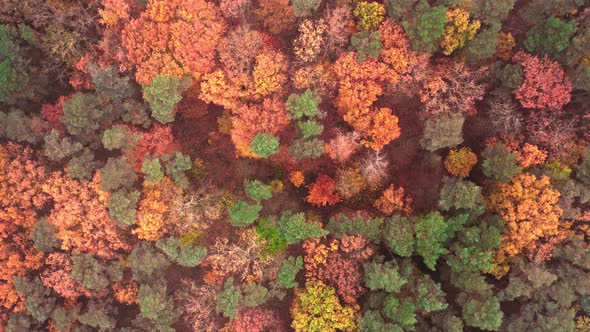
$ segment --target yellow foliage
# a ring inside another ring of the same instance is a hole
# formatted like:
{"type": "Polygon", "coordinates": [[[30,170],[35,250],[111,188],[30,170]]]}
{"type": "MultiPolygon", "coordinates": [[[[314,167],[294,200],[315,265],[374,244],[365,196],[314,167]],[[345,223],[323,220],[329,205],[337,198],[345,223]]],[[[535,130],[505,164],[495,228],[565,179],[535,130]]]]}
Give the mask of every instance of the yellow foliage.
{"type": "Polygon", "coordinates": [[[252,73],[254,80],[256,93],[265,96],[277,93],[282,90],[287,79],[286,74],[287,64],[284,55],[278,52],[270,51],[259,54],[256,58],[256,64],[252,73]]]}
{"type": "Polygon", "coordinates": [[[137,228],[131,232],[139,237],[138,238],[150,241],[157,241],[165,235],[168,227],[167,223],[170,210],[175,199],[182,194],[182,189],[177,185],[168,177],[164,177],[160,182],[153,184],[144,183],[143,197],[139,205],[137,216],[137,228]]]}
{"type": "Polygon", "coordinates": [[[514,38],[510,32],[499,32],[497,39],[498,41],[496,49],[496,55],[500,58],[507,61],[512,57],[512,49],[516,46],[516,42],[514,38]]]}
{"type": "Polygon", "coordinates": [[[581,317],[576,318],[576,325],[574,331],[575,332],[590,332],[590,317],[583,316],[579,316],[581,317]]]}
{"type": "Polygon", "coordinates": [[[469,13],[466,9],[459,8],[447,10],[447,19],[444,32],[441,41],[441,46],[443,49],[443,54],[450,55],[455,50],[463,47],[466,41],[473,39],[481,24],[479,20],[469,22],[469,13]]]}

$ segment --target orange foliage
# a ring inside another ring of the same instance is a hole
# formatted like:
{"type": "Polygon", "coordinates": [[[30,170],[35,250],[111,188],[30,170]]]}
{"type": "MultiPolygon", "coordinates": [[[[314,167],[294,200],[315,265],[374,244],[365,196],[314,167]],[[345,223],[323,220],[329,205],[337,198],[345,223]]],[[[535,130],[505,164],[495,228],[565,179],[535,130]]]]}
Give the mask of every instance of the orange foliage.
{"type": "Polygon", "coordinates": [[[139,287],[136,281],[130,280],[124,280],[114,284],[112,288],[115,299],[120,303],[125,304],[129,304],[129,305],[138,303],[138,297],[139,287]]]}
{"type": "Polygon", "coordinates": [[[407,216],[411,215],[413,211],[411,206],[412,202],[412,198],[406,195],[403,187],[395,188],[394,184],[391,184],[373,204],[374,207],[383,213],[387,215],[391,215],[395,213],[402,213],[407,216]]]}
{"type": "Polygon", "coordinates": [[[176,199],[182,195],[183,190],[168,177],[164,177],[162,180],[155,184],[149,184],[144,181],[143,186],[143,197],[139,204],[139,208],[137,214],[137,228],[131,232],[139,237],[138,238],[150,241],[156,241],[163,237],[169,230],[171,226],[169,222],[168,216],[176,199]]]}
{"type": "Polygon", "coordinates": [[[513,53],[513,49],[516,45],[515,39],[510,32],[499,32],[497,37],[498,43],[496,49],[496,56],[503,60],[508,61],[512,57],[513,53]]]}
{"type": "Polygon", "coordinates": [[[519,162],[523,168],[527,168],[533,166],[543,164],[547,158],[548,155],[547,152],[539,148],[538,146],[527,143],[521,148],[520,153],[519,162]]]}
{"type": "Polygon", "coordinates": [[[111,259],[116,257],[118,251],[130,251],[131,247],[123,236],[121,231],[110,219],[107,209],[107,195],[100,191],[100,181],[98,172],[90,183],[84,184],[70,178],[56,171],[42,186],[43,191],[50,196],[53,202],[53,208],[47,219],[57,229],[57,236],[62,242],[62,249],[66,250],[73,249],[92,254],[103,259],[111,259]]]}
{"type": "Polygon", "coordinates": [[[130,8],[129,4],[127,0],[103,0],[104,9],[99,9],[99,13],[100,17],[99,22],[109,27],[116,26],[120,21],[129,19],[129,12],[130,8]]]}
{"type": "Polygon", "coordinates": [[[72,262],[69,256],[64,253],[55,252],[48,255],[45,261],[46,268],[40,276],[41,280],[45,287],[51,288],[60,295],[60,296],[73,303],[81,296],[91,297],[91,293],[83,287],[80,281],[71,277],[72,262]]]}
{"type": "Polygon", "coordinates": [[[297,188],[304,184],[305,178],[305,177],[302,171],[291,171],[289,175],[289,178],[292,184],[297,188]]]}
{"type": "Polygon", "coordinates": [[[305,200],[309,203],[319,206],[334,205],[340,201],[339,195],[335,192],[336,186],[334,179],[326,175],[320,175],[313,184],[310,185],[310,189],[308,194],[305,200]]]}
{"type": "Polygon", "coordinates": [[[398,123],[398,118],[392,114],[392,110],[388,108],[381,108],[375,110],[351,123],[352,126],[366,137],[362,142],[366,147],[376,150],[380,150],[386,145],[400,136],[401,132],[398,123]]]}
{"type": "Polygon", "coordinates": [[[154,76],[161,74],[181,77],[185,75],[200,79],[202,75],[211,71],[214,67],[215,47],[225,30],[225,24],[216,5],[211,2],[203,0],[150,0],[146,11],[137,19],[130,21],[124,28],[122,32],[122,42],[127,52],[127,56],[130,62],[137,67],[136,78],[140,84],[149,84],[154,76]]]}
{"type": "Polygon", "coordinates": [[[444,164],[447,171],[452,175],[457,176],[464,177],[468,176],[472,168],[476,165],[477,161],[477,156],[468,147],[464,147],[458,150],[456,149],[452,149],[445,160],[444,164]]]}
{"type": "Polygon", "coordinates": [[[562,213],[562,209],[557,204],[560,194],[557,190],[553,189],[549,178],[545,176],[538,178],[534,175],[528,174],[519,174],[508,183],[500,183],[488,198],[488,208],[500,214],[506,224],[506,228],[503,238],[502,246],[499,250],[509,256],[513,256],[525,251],[530,253],[535,251],[539,245],[541,239],[547,239],[558,234],[558,230],[562,213]]]}
{"type": "Polygon", "coordinates": [[[289,0],[259,0],[259,7],[256,11],[257,16],[261,20],[264,27],[274,34],[278,34],[290,28],[295,21],[295,18],[292,5],[290,5],[289,0]]]}
{"type": "Polygon", "coordinates": [[[286,60],[283,54],[275,51],[267,51],[260,54],[256,57],[256,63],[252,74],[254,79],[254,86],[256,93],[265,96],[281,92],[284,88],[287,78],[286,76],[287,64],[286,60]]]}

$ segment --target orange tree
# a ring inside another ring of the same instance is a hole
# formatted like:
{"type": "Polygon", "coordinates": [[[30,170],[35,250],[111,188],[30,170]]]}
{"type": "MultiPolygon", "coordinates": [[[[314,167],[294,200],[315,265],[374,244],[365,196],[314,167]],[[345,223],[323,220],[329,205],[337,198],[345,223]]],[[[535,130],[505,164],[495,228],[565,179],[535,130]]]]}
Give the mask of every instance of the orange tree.
{"type": "Polygon", "coordinates": [[[215,47],[225,30],[225,24],[216,5],[211,2],[203,0],[149,0],[146,11],[141,14],[139,18],[130,21],[124,28],[122,32],[122,43],[127,52],[128,61],[137,68],[136,77],[137,81],[142,84],[149,84],[156,75],[184,76],[191,76],[199,80],[202,75],[211,71],[214,67],[215,47]]]}
{"type": "Polygon", "coordinates": [[[457,176],[464,177],[468,176],[471,170],[477,162],[477,156],[472,151],[472,150],[466,147],[459,149],[452,149],[445,160],[444,164],[447,171],[452,175],[457,176]]]}

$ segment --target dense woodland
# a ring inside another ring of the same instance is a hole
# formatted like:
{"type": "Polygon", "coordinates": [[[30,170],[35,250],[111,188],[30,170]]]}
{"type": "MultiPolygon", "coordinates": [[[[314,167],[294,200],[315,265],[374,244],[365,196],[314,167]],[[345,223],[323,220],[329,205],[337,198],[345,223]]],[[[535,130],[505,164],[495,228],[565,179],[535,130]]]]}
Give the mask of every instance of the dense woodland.
{"type": "Polygon", "coordinates": [[[76,331],[321,332],[590,331],[590,2],[577,0],[0,0],[0,331],[76,331]]]}

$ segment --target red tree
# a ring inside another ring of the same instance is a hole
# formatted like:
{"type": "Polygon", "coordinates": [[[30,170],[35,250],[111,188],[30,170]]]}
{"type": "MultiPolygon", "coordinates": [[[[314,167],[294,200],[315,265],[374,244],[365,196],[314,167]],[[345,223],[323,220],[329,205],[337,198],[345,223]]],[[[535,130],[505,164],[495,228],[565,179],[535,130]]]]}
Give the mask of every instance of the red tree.
{"type": "Polygon", "coordinates": [[[310,189],[306,200],[309,203],[319,206],[333,205],[340,201],[340,196],[335,192],[336,184],[335,180],[330,177],[326,175],[320,175],[313,184],[310,185],[310,189]]]}

